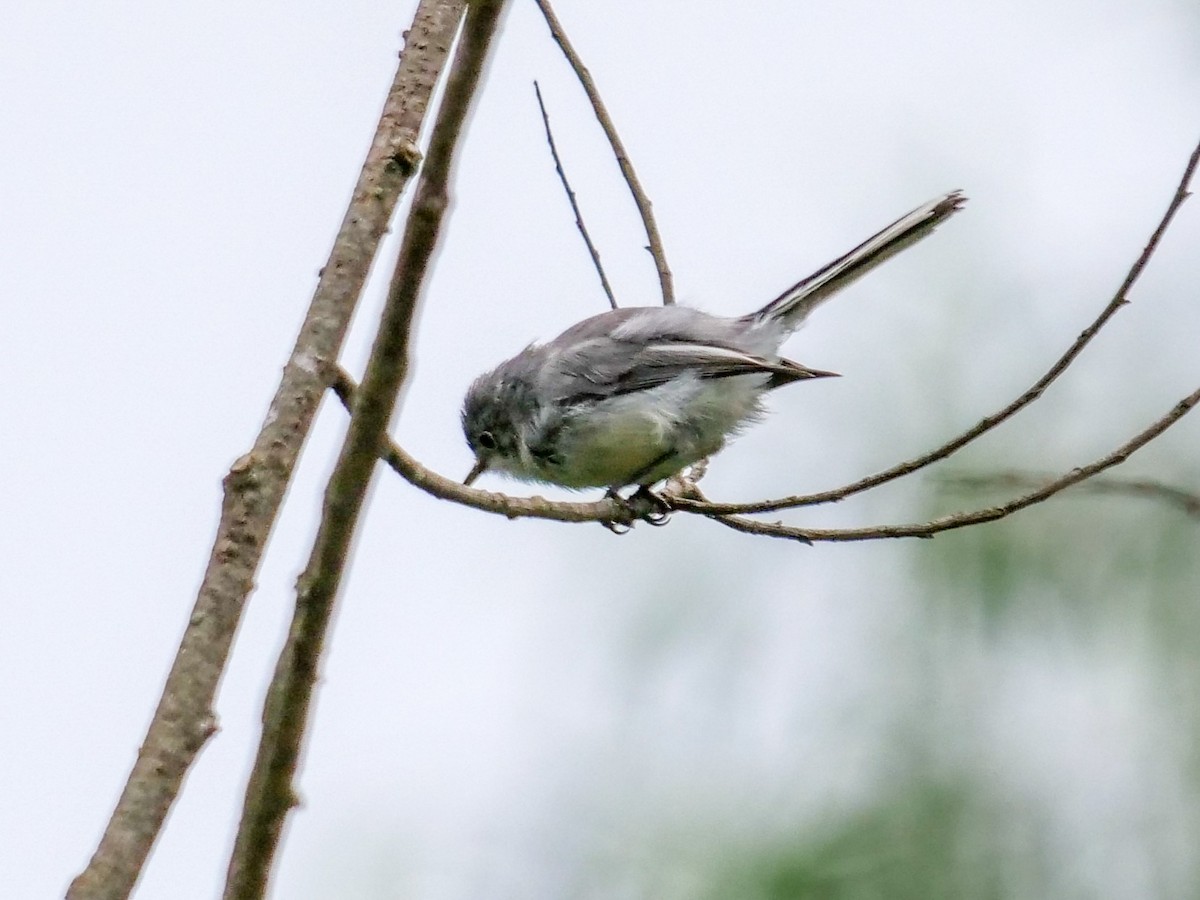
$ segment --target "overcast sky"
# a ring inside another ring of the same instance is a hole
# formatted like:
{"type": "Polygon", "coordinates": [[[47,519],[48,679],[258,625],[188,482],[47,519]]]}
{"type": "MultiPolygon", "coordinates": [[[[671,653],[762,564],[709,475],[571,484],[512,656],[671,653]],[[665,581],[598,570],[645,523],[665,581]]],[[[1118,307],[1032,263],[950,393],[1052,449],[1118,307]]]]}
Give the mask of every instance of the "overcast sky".
{"type": "MultiPolygon", "coordinates": [[[[258,429],[343,212],[391,76],[412,3],[23,4],[9,10],[0,69],[0,270],[7,335],[0,400],[2,479],[0,689],[0,881],[12,897],[55,897],[87,861],[132,763],[193,601],[218,516],[221,478],[258,429]]],[[[833,486],[923,450],[1023,391],[1108,300],[1163,210],[1200,132],[1200,19],[1191,3],[1060,0],[758,3],[562,2],[557,10],[595,76],[653,201],[682,301],[719,313],[745,313],[916,204],[958,187],[971,202],[936,235],[829,306],[788,347],[789,356],[846,377],[778,393],[771,418],[715,460],[705,487],[714,499],[751,499],[833,486]]],[[[744,836],[769,820],[781,778],[817,805],[847,802],[880,774],[870,735],[890,708],[879,648],[905,629],[905,597],[925,546],[802,547],[749,538],[685,517],[617,539],[599,527],[509,521],[434,501],[382,472],[371,496],[330,643],[299,791],[274,883],[276,897],[561,898],[590,859],[637,869],[637,837],[697,810],[744,836]]],[[[461,477],[472,462],[458,428],[458,404],[472,377],[522,347],[606,307],[546,151],[531,81],[539,78],[575,188],[623,305],[655,303],[657,286],[634,211],[584,99],[531,2],[511,4],[460,156],[453,208],[416,332],[415,365],[394,433],[438,472],[461,477]]],[[[1069,468],[1107,451],[1200,384],[1195,335],[1200,334],[1200,206],[1188,204],[1128,307],[1063,383],[977,456],[1041,471],[1069,468]]],[[[324,405],[252,596],[218,700],[221,731],[200,755],[136,893],[139,898],[204,899],[219,894],[268,680],[346,417],[332,402],[324,405]]],[[[906,520],[923,513],[919,484],[794,520],[828,525],[906,520]]],[[[1130,468],[1200,485],[1196,422],[1186,421],[1130,468]]],[[[1067,733],[1044,760],[1012,765],[1026,787],[1060,772],[1093,773],[1067,733]]],[[[1134,719],[1099,719],[1136,773],[1157,766],[1134,719]]],[[[362,304],[344,359],[359,368],[381,303],[378,277],[362,304]]],[[[1088,722],[1115,701],[1085,677],[1077,694],[1048,679],[1088,722]]],[[[1138,862],[1115,856],[1094,873],[1139,897],[1138,862]]],[[[1140,782],[1131,774],[1124,793],[1080,793],[1101,816],[1121,816],[1140,782]]],[[[1021,707],[1020,680],[1010,684],[1014,715],[1055,728],[1057,706],[1021,707]]],[[[1116,679],[1114,691],[1136,709],[1146,685],[1116,679]]]]}

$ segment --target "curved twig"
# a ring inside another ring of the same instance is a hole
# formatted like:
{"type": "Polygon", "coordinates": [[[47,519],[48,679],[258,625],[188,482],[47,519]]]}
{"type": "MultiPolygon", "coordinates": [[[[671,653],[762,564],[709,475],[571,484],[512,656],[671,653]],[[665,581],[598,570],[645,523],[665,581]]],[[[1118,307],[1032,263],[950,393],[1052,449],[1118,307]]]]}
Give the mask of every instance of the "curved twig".
{"type": "MultiPolygon", "coordinates": [[[[1105,457],[1049,481],[1030,492],[1001,505],[939,517],[929,522],[842,529],[803,528],[704,511],[707,506],[719,506],[690,498],[701,496],[695,486],[682,479],[677,490],[667,490],[660,495],[673,509],[700,514],[741,532],[797,541],[808,544],[816,542],[843,542],[910,537],[929,538],[940,532],[998,520],[1044,500],[1107,469],[1117,465],[1172,426],[1200,402],[1200,389],[1178,402],[1168,413],[1105,457]]],[[[591,522],[629,524],[643,517],[641,508],[631,510],[629,506],[609,499],[584,503],[553,501],[540,497],[521,498],[475,489],[433,472],[388,438],[383,439],[379,455],[400,477],[432,496],[510,518],[538,518],[568,522],[591,522]]],[[[331,375],[331,386],[348,410],[352,408],[357,390],[349,375],[339,368],[331,375]]]]}
{"type": "Polygon", "coordinates": [[[1079,336],[1063,355],[1022,395],[999,411],[979,421],[976,425],[938,447],[919,456],[838,488],[812,494],[791,496],[767,501],[747,503],[701,503],[682,499],[679,507],[707,514],[731,514],[760,513],[839,501],[909,474],[947,457],[1014,415],[1039,397],[1070,365],[1114,314],[1128,302],[1127,295],[1149,262],[1177,211],[1190,194],[1188,188],[1200,161],[1200,143],[1189,158],[1182,176],[1166,210],[1142,252],[1131,267],[1116,294],[1100,314],[1079,336]]]}
{"type": "Polygon", "coordinates": [[[575,223],[584,241],[605,293],[612,309],[617,309],[618,305],[612,289],[602,265],[599,253],[592,240],[583,219],[576,195],[569,182],[558,153],[546,107],[537,81],[534,80],[535,93],[541,114],[548,144],[559,177],[575,217],[575,223]]]}
{"type": "Polygon", "coordinates": [[[584,89],[592,106],[596,118],[608,139],[616,160],[637,207],[647,235],[648,247],[657,271],[664,305],[673,305],[675,301],[672,274],[667,262],[665,252],[652,209],[652,204],[643,188],[591,75],[567,37],[548,0],[535,0],[546,21],[552,36],[571,66],[584,89]]]}
{"type": "MultiPolygon", "coordinates": [[[[638,518],[636,505],[623,504],[610,499],[588,502],[551,501],[539,496],[517,497],[470,487],[428,469],[385,435],[379,457],[393,470],[411,484],[432,496],[510,518],[537,518],[566,522],[607,522],[629,524],[638,518]]],[[[345,370],[338,367],[331,371],[330,386],[348,412],[353,409],[359,388],[345,370]]]]}

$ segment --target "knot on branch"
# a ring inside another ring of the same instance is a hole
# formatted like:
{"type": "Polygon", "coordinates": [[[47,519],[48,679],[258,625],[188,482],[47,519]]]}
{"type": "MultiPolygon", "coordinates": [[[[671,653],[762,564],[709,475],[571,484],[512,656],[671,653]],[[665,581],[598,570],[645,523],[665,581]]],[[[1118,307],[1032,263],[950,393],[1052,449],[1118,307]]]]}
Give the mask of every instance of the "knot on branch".
{"type": "Polygon", "coordinates": [[[402,177],[409,177],[415,173],[423,159],[422,154],[415,142],[407,138],[400,138],[398,144],[389,155],[389,167],[394,169],[402,177]]]}

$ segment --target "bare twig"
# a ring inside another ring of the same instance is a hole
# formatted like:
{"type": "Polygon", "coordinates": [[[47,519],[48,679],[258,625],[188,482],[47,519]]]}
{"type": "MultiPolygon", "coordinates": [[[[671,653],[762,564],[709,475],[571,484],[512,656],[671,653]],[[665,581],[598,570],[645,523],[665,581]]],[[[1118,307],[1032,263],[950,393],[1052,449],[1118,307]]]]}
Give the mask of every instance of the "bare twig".
{"type": "Polygon", "coordinates": [[[584,222],[576,196],[569,182],[558,153],[547,112],[537,80],[534,81],[535,93],[541,114],[550,151],[559,177],[575,217],[575,223],[584,241],[605,293],[612,309],[619,308],[616,299],[601,262],[599,253],[592,240],[584,222]]]}
{"type": "Polygon", "coordinates": [[[1042,501],[1107,469],[1122,463],[1137,450],[1156,438],[1200,403],[1200,389],[1180,401],[1164,416],[1111,453],[1087,465],[1078,468],[1032,491],[998,506],[944,516],[925,523],[878,526],[854,529],[812,529],[798,528],[736,516],[712,515],[716,520],[736,530],[747,533],[795,540],[807,543],[820,541],[843,542],[908,537],[932,538],[937,533],[997,520],[1042,501]]]}
{"type": "MultiPolygon", "coordinates": [[[[538,518],[575,523],[605,521],[627,524],[637,519],[637,504],[619,503],[609,499],[593,502],[555,502],[538,496],[522,498],[472,488],[430,470],[385,436],[379,457],[399,475],[411,484],[432,496],[511,518],[538,518]]],[[[331,387],[348,411],[353,409],[358,389],[350,375],[339,367],[332,374],[331,387]]]]}
{"type": "Polygon", "coordinates": [[[263,731],[255,764],[247,789],[242,818],[229,867],[224,900],[256,900],[263,896],[286,814],[295,803],[293,782],[324,640],[355,529],[383,436],[408,369],[408,342],[414,311],[448,204],[448,185],[454,151],[476,89],[504,0],[475,0],[469,4],[466,21],[431,137],[428,153],[414,199],[380,325],[339,457],[328,485],[318,533],[305,571],[299,580],[293,622],[268,692],[263,717],[263,731]]]}
{"type": "MultiPolygon", "coordinates": [[[[1097,495],[1114,495],[1156,500],[1178,508],[1190,517],[1200,520],[1200,492],[1189,491],[1151,479],[1092,478],[1075,486],[1076,491],[1097,495]]],[[[998,488],[1021,489],[1037,488],[1053,481],[1052,476],[1018,472],[1000,472],[991,474],[955,474],[938,479],[939,483],[951,489],[975,491],[998,488]]]]}
{"type": "Polygon", "coordinates": [[[421,159],[416,143],[432,91],[446,59],[464,7],[462,0],[424,0],[418,6],[381,118],[353,195],[277,391],[251,450],[234,464],[224,481],[224,501],[210,560],[159,703],[125,787],[91,861],[66,892],[70,900],[115,900],[129,896],[193,759],[217,727],[212,703],[246,599],[252,588],[264,548],[325,387],[323,361],[336,359],[366,276],[399,196],[421,159]]]}
{"type": "Polygon", "coordinates": [[[1079,336],[1063,355],[1024,393],[1001,410],[981,420],[973,427],[942,445],[924,454],[844,486],[814,494],[793,496],[753,503],[715,503],[703,504],[683,499],[678,507],[709,514],[759,513],[839,501],[904,476],[947,457],[1006,420],[1042,395],[1045,389],[1063,373],[1113,315],[1128,302],[1127,295],[1147,265],[1179,208],[1189,195],[1189,186],[1200,161],[1200,145],[1196,146],[1190,157],[1176,189],[1166,210],[1142,252],[1130,269],[1116,294],[1100,314],[1079,336]]]}
{"type": "MultiPolygon", "coordinates": [[[[1036,489],[1002,505],[944,516],[928,522],[843,529],[806,529],[704,511],[709,506],[719,506],[703,501],[694,481],[681,477],[672,479],[662,497],[672,506],[681,511],[698,513],[744,533],[789,539],[804,543],[860,541],[908,537],[929,538],[940,532],[998,520],[1048,498],[1126,460],[1134,452],[1159,436],[1200,402],[1200,389],[1176,404],[1165,416],[1103,458],[1039,485],[1036,489]],[[697,502],[682,502],[695,497],[697,502]]],[[[643,511],[609,499],[586,503],[554,502],[541,497],[521,498],[474,489],[431,471],[389,439],[383,439],[379,456],[402,478],[432,496],[511,518],[537,518],[568,522],[614,522],[627,524],[637,520],[643,511]]],[[[347,409],[352,409],[357,390],[351,377],[339,368],[333,373],[331,386],[347,409]]]]}
{"type": "Polygon", "coordinates": [[[596,117],[609,141],[615,157],[639,211],[647,236],[649,250],[657,270],[664,305],[673,305],[675,301],[672,275],[666,259],[665,252],[652,209],[652,205],[642,186],[591,75],[567,37],[548,0],[536,0],[553,38],[559,46],[586,92],[596,117]]]}

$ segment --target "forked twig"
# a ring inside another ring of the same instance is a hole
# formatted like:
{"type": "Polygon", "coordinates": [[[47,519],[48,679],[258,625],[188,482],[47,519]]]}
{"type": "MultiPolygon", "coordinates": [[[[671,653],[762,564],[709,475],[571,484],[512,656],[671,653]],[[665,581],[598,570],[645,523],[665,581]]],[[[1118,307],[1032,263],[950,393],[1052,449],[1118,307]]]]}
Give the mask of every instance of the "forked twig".
{"type": "MultiPolygon", "coordinates": [[[[1200,388],[1176,404],[1166,415],[1106,456],[1055,479],[1033,491],[998,506],[944,516],[928,522],[843,529],[799,528],[742,517],[704,512],[705,502],[683,504],[681,494],[666,492],[663,497],[676,509],[700,514],[741,532],[808,543],[823,542],[844,542],[911,537],[929,538],[940,532],[993,521],[1022,510],[1122,462],[1173,425],[1200,402],[1200,388]]],[[[388,438],[382,442],[379,457],[408,482],[429,495],[511,518],[536,518],[570,522],[614,522],[626,524],[637,520],[639,511],[609,499],[585,503],[558,502],[539,497],[515,497],[468,487],[428,469],[388,438]]],[[[331,387],[348,410],[354,406],[357,389],[349,375],[339,368],[331,374],[331,387]]],[[[693,495],[697,492],[693,485],[684,489],[693,495]]]]}
{"type": "Polygon", "coordinates": [[[839,501],[909,474],[949,456],[1014,415],[1039,397],[1051,383],[1061,375],[1115,313],[1128,302],[1127,295],[1144,270],[1179,208],[1190,194],[1188,188],[1200,161],[1200,143],[1190,157],[1170,203],[1142,252],[1129,270],[1118,291],[1100,314],[1079,336],[1063,355],[1025,392],[1001,410],[979,421],[976,425],[933,450],[847,485],[818,493],[792,496],[773,500],[749,503],[702,503],[680,499],[678,507],[709,514],[735,514],[767,512],[839,501]]]}
{"type": "Polygon", "coordinates": [[[649,250],[657,270],[664,305],[673,305],[675,301],[672,275],[666,259],[665,252],[652,209],[652,203],[643,188],[591,75],[567,37],[563,28],[548,0],[535,0],[547,23],[552,37],[559,46],[586,92],[596,117],[607,138],[639,212],[647,237],[649,250]]]}
{"type": "Polygon", "coordinates": [[[575,216],[575,223],[584,241],[612,309],[617,309],[618,305],[612,289],[602,265],[599,253],[592,240],[584,222],[576,196],[569,182],[556,147],[547,110],[537,81],[534,80],[535,93],[541,114],[549,147],[557,172],[575,216]]]}
{"type": "Polygon", "coordinates": [[[854,529],[816,529],[798,528],[736,516],[711,515],[711,517],[733,529],[747,533],[796,540],[804,543],[823,542],[844,542],[907,537],[930,538],[941,532],[998,520],[1044,500],[1105,470],[1122,463],[1131,455],[1164,432],[1200,402],[1200,388],[1177,403],[1169,412],[1143,431],[1109,454],[1087,465],[1077,468],[1034,490],[998,506],[944,516],[925,523],[878,526],[854,529]]]}
{"type": "MultiPolygon", "coordinates": [[[[852,541],[904,537],[929,537],[944,531],[997,520],[1043,500],[1121,462],[1184,416],[1200,399],[1200,390],[1186,397],[1158,421],[1107,456],[999,506],[946,516],[924,523],[845,529],[806,529],[744,518],[734,513],[757,512],[838,500],[910,473],[947,456],[1010,417],[1037,398],[1068,367],[1119,308],[1128,302],[1128,293],[1148,263],[1182,203],[1189,196],[1188,187],[1200,160],[1200,143],[1192,154],[1164,215],[1111,301],[1051,368],[1031,388],[999,412],[982,420],[972,429],[931,452],[850,485],[826,493],[751,504],[708,503],[694,490],[665,494],[674,509],[705,515],[742,532],[807,542],[824,541],[852,541]]],[[[428,470],[390,441],[382,453],[399,474],[421,489],[443,498],[511,517],[526,516],[583,522],[594,516],[599,520],[614,521],[619,515],[619,505],[608,500],[590,504],[561,504],[538,498],[519,499],[470,489],[445,479],[428,470]]],[[[344,402],[349,403],[354,389],[344,374],[334,378],[344,402]]]]}

